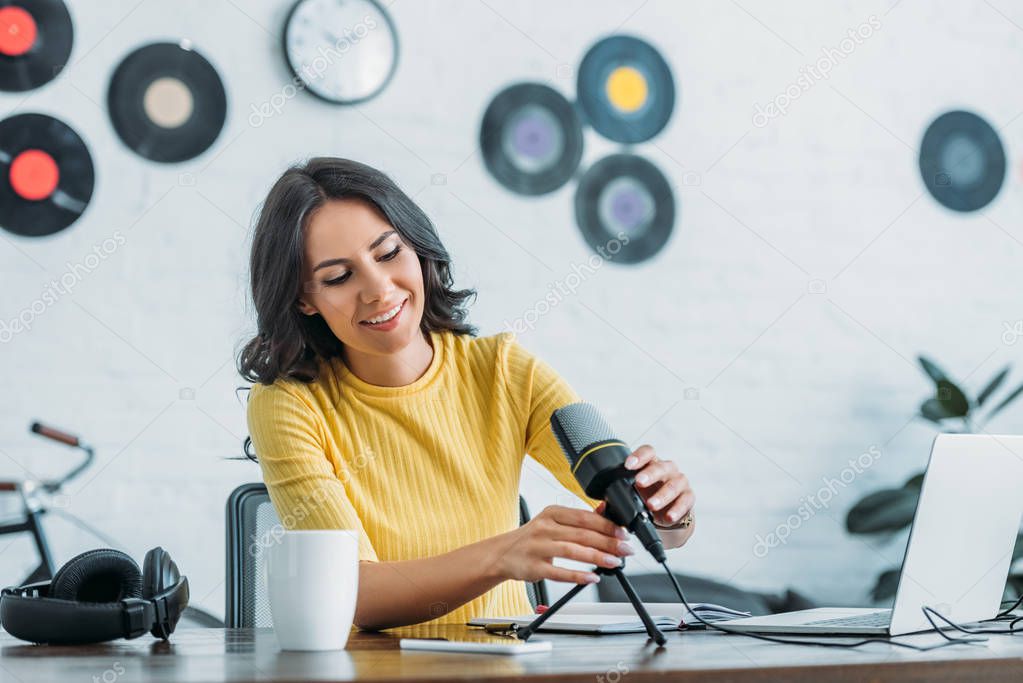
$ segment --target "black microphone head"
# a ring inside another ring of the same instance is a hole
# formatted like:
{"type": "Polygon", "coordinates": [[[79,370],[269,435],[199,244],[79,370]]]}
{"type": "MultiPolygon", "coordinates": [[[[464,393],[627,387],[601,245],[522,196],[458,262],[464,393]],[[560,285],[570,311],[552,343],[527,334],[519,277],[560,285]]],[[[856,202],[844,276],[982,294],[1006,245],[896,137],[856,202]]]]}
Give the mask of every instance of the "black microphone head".
{"type": "Polygon", "coordinates": [[[613,481],[628,476],[624,463],[629,454],[627,446],[616,436],[608,423],[594,405],[583,402],[577,402],[555,410],[551,416],[551,427],[575,477],[588,495],[594,498],[605,498],[607,486],[613,481]]]}
{"type": "Polygon", "coordinates": [[[634,487],[634,480],[624,464],[630,452],[626,444],[617,437],[604,417],[591,403],[579,402],[556,409],[550,417],[552,430],[569,463],[573,474],[589,497],[606,500],[605,516],[636,534],[658,562],[666,560],[663,544],[647,513],[646,505],[634,487]]]}
{"type": "Polygon", "coordinates": [[[583,402],[577,402],[555,410],[551,415],[552,429],[571,466],[574,467],[581,453],[592,444],[601,442],[618,440],[609,424],[594,405],[583,402]]]}

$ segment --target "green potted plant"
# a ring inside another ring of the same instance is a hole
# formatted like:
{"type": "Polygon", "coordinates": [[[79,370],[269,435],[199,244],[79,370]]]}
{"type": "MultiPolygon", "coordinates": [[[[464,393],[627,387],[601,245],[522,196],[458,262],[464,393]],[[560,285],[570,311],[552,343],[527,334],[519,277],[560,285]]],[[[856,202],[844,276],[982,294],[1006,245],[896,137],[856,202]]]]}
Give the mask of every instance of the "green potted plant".
{"type": "MultiPolygon", "coordinates": [[[[1009,365],[996,374],[973,399],[947,376],[945,372],[929,359],[919,355],[918,361],[934,385],[935,393],[920,404],[919,417],[936,425],[941,432],[970,433],[982,430],[989,421],[1023,393],[1023,385],[1018,386],[991,407],[993,397],[1005,382],[1010,370],[1009,365]]],[[[911,477],[900,487],[879,490],[866,496],[854,505],[847,514],[846,527],[851,534],[892,534],[909,526],[913,519],[923,479],[923,471],[911,477]]],[[[872,599],[879,602],[894,597],[899,575],[898,567],[881,572],[871,592],[872,599]]],[[[1015,599],[1023,594],[1023,573],[1010,573],[1006,587],[1006,598],[1015,599]]],[[[1023,556],[1023,533],[1017,539],[1013,554],[1013,562],[1023,556]]]]}

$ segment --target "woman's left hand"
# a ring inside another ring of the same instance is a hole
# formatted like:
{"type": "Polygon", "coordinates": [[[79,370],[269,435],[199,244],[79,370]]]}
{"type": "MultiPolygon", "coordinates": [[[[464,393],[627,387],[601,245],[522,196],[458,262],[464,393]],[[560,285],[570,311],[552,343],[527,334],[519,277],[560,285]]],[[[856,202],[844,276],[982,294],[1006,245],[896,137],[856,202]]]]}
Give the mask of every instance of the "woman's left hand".
{"type": "Polygon", "coordinates": [[[634,451],[624,464],[626,468],[635,471],[636,488],[645,502],[655,522],[664,526],[671,526],[677,523],[692,510],[695,500],[695,495],[685,474],[680,472],[673,461],[659,459],[653,447],[649,445],[642,445],[634,451]]]}

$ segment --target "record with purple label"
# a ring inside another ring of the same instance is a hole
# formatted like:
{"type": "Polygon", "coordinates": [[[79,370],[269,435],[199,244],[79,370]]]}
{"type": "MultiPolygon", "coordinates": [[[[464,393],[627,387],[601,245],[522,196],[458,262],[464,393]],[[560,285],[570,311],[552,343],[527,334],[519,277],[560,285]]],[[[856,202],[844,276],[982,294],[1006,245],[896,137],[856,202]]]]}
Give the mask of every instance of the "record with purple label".
{"type": "Polygon", "coordinates": [[[647,260],[659,252],[667,242],[673,230],[676,212],[674,195],[667,180],[657,167],[642,157],[629,154],[614,154],[600,160],[585,172],[575,194],[575,213],[578,226],[585,240],[595,252],[615,263],[634,264],[647,260]]]}
{"type": "Polygon", "coordinates": [[[958,212],[969,212],[981,209],[987,205],[997,196],[1005,179],[1007,163],[1004,148],[998,134],[987,121],[972,112],[964,111],[948,111],[932,122],[925,133],[920,149],[919,166],[922,180],[932,196],[945,207],[958,212]]]}
{"type": "Polygon", "coordinates": [[[526,195],[540,195],[554,191],[571,179],[578,167],[582,156],[583,140],[581,124],[575,108],[564,96],[548,86],[535,83],[519,83],[504,89],[492,100],[483,117],[480,133],[480,141],[484,162],[490,174],[509,190],[526,195]]]}
{"type": "Polygon", "coordinates": [[[43,114],[29,113],[14,116],[0,121],[0,227],[21,236],[40,237],[61,231],[78,219],[88,206],[94,188],[94,169],[89,151],[81,137],[62,121],[43,114]]]}
{"type": "Polygon", "coordinates": [[[116,69],[111,79],[107,99],[109,113],[115,130],[123,142],[136,153],[153,161],[171,163],[192,159],[205,151],[217,140],[226,119],[227,99],[222,82],[215,68],[186,41],[178,43],[155,43],[143,46],[127,56],[116,69]]]}
{"type": "Polygon", "coordinates": [[[675,104],[675,87],[671,71],[666,62],[656,49],[641,39],[625,35],[615,35],[599,41],[585,54],[577,74],[577,99],[586,121],[600,134],[615,142],[633,144],[651,139],[663,129],[671,117],[675,104]]]}
{"type": "Polygon", "coordinates": [[[63,0],[0,0],[0,90],[12,92],[27,91],[43,85],[56,77],[66,64],[72,48],[73,38],[73,24],[68,10],[63,0]]]}

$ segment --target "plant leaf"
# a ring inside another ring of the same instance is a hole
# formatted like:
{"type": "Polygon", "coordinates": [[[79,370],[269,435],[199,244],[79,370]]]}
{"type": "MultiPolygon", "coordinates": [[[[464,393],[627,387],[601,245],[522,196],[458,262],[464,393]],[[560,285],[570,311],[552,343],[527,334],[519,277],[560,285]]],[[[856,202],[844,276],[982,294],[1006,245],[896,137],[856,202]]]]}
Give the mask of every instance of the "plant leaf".
{"type": "Polygon", "coordinates": [[[942,379],[937,382],[937,399],[946,413],[954,417],[961,417],[967,415],[969,411],[969,402],[965,394],[957,385],[946,379],[942,379]]]}
{"type": "Polygon", "coordinates": [[[898,584],[901,571],[897,569],[889,569],[880,574],[871,592],[871,596],[874,601],[879,602],[894,597],[898,584]]]}
{"type": "Polygon", "coordinates": [[[1012,561],[1014,562],[1022,557],[1023,557],[1023,534],[1018,534],[1017,537],[1012,556],[1012,561]]]}
{"type": "Polygon", "coordinates": [[[1019,574],[1008,574],[1006,589],[1003,594],[1005,600],[1017,600],[1023,593],[1023,577],[1019,574]],[[1012,590],[1009,590],[1010,586],[1012,590]]]}
{"type": "Polygon", "coordinates": [[[933,422],[938,423],[943,419],[951,417],[945,410],[944,406],[935,398],[929,398],[922,403],[920,407],[920,415],[925,418],[933,422]]]}
{"type": "Polygon", "coordinates": [[[985,418],[985,422],[989,421],[992,418],[1005,407],[1019,396],[1023,391],[1023,384],[1022,384],[1012,392],[989,412],[985,418]]]}
{"type": "Polygon", "coordinates": [[[904,488],[909,489],[911,488],[919,491],[921,489],[924,476],[923,471],[907,480],[904,485],[904,488]]]}
{"type": "Polygon", "coordinates": [[[911,524],[919,495],[919,490],[911,488],[900,488],[898,489],[884,489],[868,495],[862,499],[847,513],[846,526],[850,533],[864,534],[899,530],[911,524]]]}
{"type": "Polygon", "coordinates": [[[1009,371],[1011,366],[1006,366],[1003,370],[996,375],[981,391],[977,397],[977,405],[983,405],[985,401],[1002,383],[1006,377],[1009,371]]]}
{"type": "Polygon", "coordinates": [[[944,372],[935,363],[924,356],[918,356],[918,361],[930,378],[936,383],[942,380],[947,380],[947,377],[944,372]]]}

